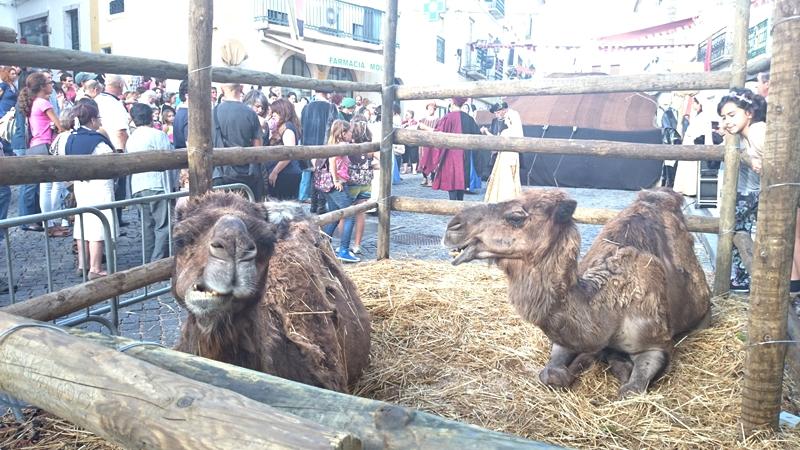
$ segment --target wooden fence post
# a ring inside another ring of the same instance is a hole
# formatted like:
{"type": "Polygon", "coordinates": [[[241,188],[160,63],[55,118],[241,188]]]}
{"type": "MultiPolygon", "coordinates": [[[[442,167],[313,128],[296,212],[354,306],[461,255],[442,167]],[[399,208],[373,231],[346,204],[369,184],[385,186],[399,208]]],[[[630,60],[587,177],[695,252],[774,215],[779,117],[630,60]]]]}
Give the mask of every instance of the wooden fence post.
{"type": "Polygon", "coordinates": [[[378,203],[379,222],[377,248],[377,259],[384,259],[389,258],[390,240],[390,222],[391,206],[390,201],[393,170],[393,157],[392,146],[394,139],[392,135],[393,127],[392,123],[393,115],[393,108],[396,96],[395,75],[396,34],[397,28],[398,0],[387,0],[386,20],[384,24],[384,79],[382,95],[382,135],[380,157],[380,197],[378,203]]]}
{"type": "Polygon", "coordinates": [[[236,393],[187,378],[121,353],[72,336],[63,331],[41,328],[45,325],[0,312],[0,389],[22,400],[33,404],[126,448],[145,449],[195,450],[224,448],[241,450],[302,448],[355,450],[362,448],[360,440],[353,436],[280,411],[236,393]]]}
{"type": "MultiPolygon", "coordinates": [[[[738,156],[739,137],[726,135],[725,142],[724,170],[722,196],[720,203],[720,225],[715,267],[714,295],[722,295],[730,291],[730,276],[732,261],[733,239],[735,220],[735,211],[737,192],[737,183],[740,164],[738,156]]],[[[733,35],[733,60],[731,68],[731,88],[739,88],[744,87],[746,76],[747,49],[750,8],[750,0],[735,0],[733,35]]]]}
{"type": "Polygon", "coordinates": [[[190,191],[192,196],[200,195],[210,190],[212,185],[212,127],[210,98],[213,10],[213,0],[191,0],[189,8],[189,43],[188,71],[189,93],[188,156],[190,191]]]}
{"type": "Polygon", "coordinates": [[[775,4],[772,26],[772,52],[770,96],[768,106],[768,124],[761,182],[762,189],[759,202],[758,230],[755,241],[744,380],[742,394],[742,424],[746,434],[764,427],[778,429],[786,348],[787,320],[789,285],[792,263],[800,178],[800,128],[796,125],[800,119],[797,101],[800,96],[800,60],[797,56],[800,52],[800,0],[778,0],[775,4]]]}

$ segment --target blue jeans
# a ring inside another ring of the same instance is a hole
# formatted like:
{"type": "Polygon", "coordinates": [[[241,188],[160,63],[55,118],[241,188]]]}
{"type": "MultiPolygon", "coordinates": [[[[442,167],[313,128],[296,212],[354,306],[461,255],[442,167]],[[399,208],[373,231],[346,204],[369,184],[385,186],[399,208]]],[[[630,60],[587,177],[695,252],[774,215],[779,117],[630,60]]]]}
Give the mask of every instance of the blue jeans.
{"type": "Polygon", "coordinates": [[[302,171],[300,183],[299,188],[298,200],[301,201],[310,200],[313,190],[313,169],[306,169],[302,171]]]}
{"type": "MultiPolygon", "coordinates": [[[[353,204],[353,198],[349,195],[347,187],[344,191],[338,191],[334,188],[330,192],[324,193],[327,203],[328,212],[346,208],[353,204]]],[[[348,251],[354,226],[354,217],[350,216],[345,219],[340,241],[340,248],[344,251],[348,251]]],[[[338,224],[338,221],[324,226],[323,231],[330,236],[332,236],[338,224]]]]}
{"type": "MultiPolygon", "coordinates": [[[[18,215],[23,216],[37,214],[40,212],[38,199],[39,189],[39,184],[29,184],[20,186],[18,210],[18,215]]],[[[26,149],[15,149],[14,152],[17,156],[26,156],[26,149]]]]}
{"type": "Polygon", "coordinates": [[[393,176],[392,183],[393,185],[400,184],[402,181],[400,174],[399,168],[401,161],[402,156],[397,155],[393,155],[393,176]]]}
{"type": "MultiPolygon", "coordinates": [[[[63,209],[64,198],[67,196],[67,189],[66,182],[46,182],[39,185],[39,200],[40,210],[44,213],[63,209]]],[[[53,226],[60,225],[62,220],[60,219],[53,219],[48,222],[48,226],[53,226]]]]}
{"type": "MultiPolygon", "coordinates": [[[[11,196],[11,190],[9,186],[0,186],[0,220],[6,219],[9,207],[11,196]]],[[[3,240],[5,235],[4,230],[0,229],[0,240],[3,240]]]]}

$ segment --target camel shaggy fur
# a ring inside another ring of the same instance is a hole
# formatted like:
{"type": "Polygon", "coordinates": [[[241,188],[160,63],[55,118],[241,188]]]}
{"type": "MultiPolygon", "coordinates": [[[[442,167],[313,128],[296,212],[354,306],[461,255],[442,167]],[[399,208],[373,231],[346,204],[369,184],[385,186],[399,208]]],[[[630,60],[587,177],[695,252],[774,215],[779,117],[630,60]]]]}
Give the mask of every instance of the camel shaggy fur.
{"type": "Polygon", "coordinates": [[[175,264],[172,276],[173,295],[189,312],[177,349],[189,353],[344,393],[367,366],[370,344],[370,320],[353,283],[347,276],[314,222],[304,216],[300,205],[290,202],[254,204],[233,193],[214,192],[190,200],[177,211],[177,220],[173,232],[175,244],[175,264]]]}
{"type": "Polygon", "coordinates": [[[606,224],[579,264],[580,236],[572,217],[577,203],[560,190],[530,190],[513,200],[497,204],[484,204],[465,209],[450,221],[444,240],[445,245],[456,250],[455,265],[475,259],[493,259],[509,278],[509,300],[522,317],[540,327],[552,342],[550,361],[538,375],[544,384],[566,387],[599,357],[608,362],[612,373],[621,381],[620,396],[645,392],[650,382],[668,370],[673,353],[673,340],[705,326],[710,316],[710,292],[693,247],[693,239],[687,228],[681,208],[682,197],[669,189],[641,191],[635,202],[606,224]]]}

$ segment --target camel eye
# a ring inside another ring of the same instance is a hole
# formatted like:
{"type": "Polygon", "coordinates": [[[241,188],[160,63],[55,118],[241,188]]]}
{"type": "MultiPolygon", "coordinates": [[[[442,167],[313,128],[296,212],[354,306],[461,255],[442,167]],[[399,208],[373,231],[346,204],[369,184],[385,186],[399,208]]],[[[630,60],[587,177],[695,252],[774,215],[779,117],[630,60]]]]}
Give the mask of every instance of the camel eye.
{"type": "Polygon", "coordinates": [[[515,210],[509,212],[505,214],[504,218],[511,226],[515,227],[519,227],[523,226],[529,215],[523,210],[515,210]]]}

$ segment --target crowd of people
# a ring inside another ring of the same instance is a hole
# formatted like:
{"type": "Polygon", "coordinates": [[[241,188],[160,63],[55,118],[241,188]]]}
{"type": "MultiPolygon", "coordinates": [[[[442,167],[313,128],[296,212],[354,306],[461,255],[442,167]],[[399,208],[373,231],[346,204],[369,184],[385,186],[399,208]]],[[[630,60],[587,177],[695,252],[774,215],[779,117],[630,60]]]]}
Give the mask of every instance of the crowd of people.
{"type": "MultiPolygon", "coordinates": [[[[190,95],[187,81],[181,83],[177,92],[168,92],[165,81],[146,77],[124,77],[83,72],[76,73],[27,70],[12,66],[0,66],[0,113],[5,125],[14,117],[14,134],[0,141],[4,155],[81,155],[183,148],[187,146],[189,101],[211,101],[214,144],[216,148],[309,145],[342,145],[375,141],[380,138],[381,107],[360,96],[350,97],[319,89],[310,99],[274,86],[266,90],[253,86],[246,92],[241,84],[224,84],[212,88],[210,94],[190,95]]],[[[341,209],[380,195],[375,171],[379,169],[377,153],[306,160],[291,160],[216,167],[213,172],[214,185],[241,183],[249,187],[257,199],[297,200],[310,203],[311,211],[318,214],[341,209]]],[[[137,174],[119,179],[44,183],[20,186],[18,212],[21,216],[64,209],[70,189],[76,206],[93,206],[127,198],[144,198],[188,188],[188,176],[168,171],[137,174]]],[[[722,123],[717,132],[739,134],[751,164],[742,166],[738,186],[736,230],[752,231],[756,220],[766,113],[766,97],[745,89],[734,89],[720,101],[716,111],[722,123]]],[[[474,152],[462,149],[394,145],[393,180],[398,183],[404,174],[422,174],[422,185],[447,192],[451,200],[464,200],[464,194],[481,189],[474,152]]],[[[398,128],[476,135],[523,136],[521,116],[504,102],[490,106],[495,118],[489,127],[477,126],[474,107],[465,97],[454,97],[443,115],[435,102],[428,103],[424,117],[418,118],[412,109],[402,114],[399,105],[391,106],[392,122],[398,128]]],[[[102,268],[104,232],[99,218],[87,214],[73,225],[66,220],[54,220],[45,224],[33,223],[21,227],[28,231],[47,231],[51,237],[72,237],[86,245],[76,245],[76,270],[91,279],[107,274],[102,268]]],[[[140,206],[144,227],[143,243],[148,262],[167,256],[171,201],[159,200],[140,206]]],[[[521,192],[518,153],[494,151],[491,175],[486,186],[485,201],[498,202],[514,198],[521,192]]],[[[344,262],[358,262],[364,223],[363,213],[324,228],[329,236],[341,225],[341,240],[335,255],[344,262]]],[[[750,279],[735,252],[731,289],[747,289],[750,279]]],[[[10,201],[10,187],[0,185],[0,218],[6,218],[10,201]]],[[[800,245],[796,245],[796,263],[792,275],[792,290],[800,292],[800,245]]],[[[114,231],[126,227],[119,210],[105,213],[114,231]]],[[[684,135],[699,134],[690,127],[684,135]]],[[[698,138],[709,144],[721,141],[698,138]]]]}

